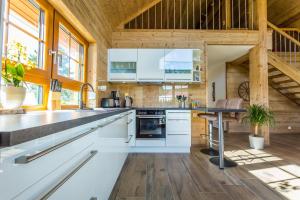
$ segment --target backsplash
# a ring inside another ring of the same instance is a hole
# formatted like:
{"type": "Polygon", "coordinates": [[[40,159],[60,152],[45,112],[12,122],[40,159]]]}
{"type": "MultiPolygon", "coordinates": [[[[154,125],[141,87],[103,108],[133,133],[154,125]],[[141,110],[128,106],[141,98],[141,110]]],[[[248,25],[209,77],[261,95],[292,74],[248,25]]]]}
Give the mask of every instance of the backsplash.
{"type": "Polygon", "coordinates": [[[187,98],[187,107],[193,100],[200,101],[200,105],[206,105],[206,88],[205,83],[199,84],[150,84],[152,85],[144,84],[134,84],[126,83],[128,84],[121,83],[119,84],[116,83],[108,85],[108,92],[100,92],[100,97],[109,97],[111,90],[118,90],[122,99],[124,99],[125,93],[133,98],[133,106],[136,107],[176,107],[179,105],[176,99],[176,95],[185,95],[187,98]]]}

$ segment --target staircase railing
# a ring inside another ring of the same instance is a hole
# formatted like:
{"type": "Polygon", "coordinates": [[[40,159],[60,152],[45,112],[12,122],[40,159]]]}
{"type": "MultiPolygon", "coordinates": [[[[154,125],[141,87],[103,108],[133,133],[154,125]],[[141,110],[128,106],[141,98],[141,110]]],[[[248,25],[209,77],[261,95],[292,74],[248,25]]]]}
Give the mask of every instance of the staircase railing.
{"type": "Polygon", "coordinates": [[[268,21],[268,26],[273,30],[272,41],[273,39],[272,46],[272,52],[278,56],[286,62],[300,70],[300,42],[295,38],[283,30],[273,24],[269,22],[268,21]]]}
{"type": "Polygon", "coordinates": [[[280,29],[288,34],[297,40],[300,41],[300,29],[296,28],[280,28],[280,29]]]}

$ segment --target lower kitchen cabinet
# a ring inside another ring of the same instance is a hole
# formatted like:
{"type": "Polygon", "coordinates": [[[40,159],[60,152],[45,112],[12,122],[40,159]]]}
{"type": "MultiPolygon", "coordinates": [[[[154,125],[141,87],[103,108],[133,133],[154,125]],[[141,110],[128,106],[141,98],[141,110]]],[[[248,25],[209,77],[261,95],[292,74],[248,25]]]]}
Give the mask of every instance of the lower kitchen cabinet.
{"type": "Polygon", "coordinates": [[[108,199],[110,194],[123,166],[128,154],[128,118],[129,112],[126,112],[116,115],[59,133],[29,142],[25,144],[17,145],[12,148],[5,149],[1,149],[0,182],[0,199],[11,200],[30,200],[34,199],[43,200],[49,199],[54,200],[65,200],[69,199],[76,200],[91,199],[104,200],[108,199]],[[38,158],[29,162],[24,162],[22,156],[26,156],[29,154],[34,154],[62,143],[65,144],[57,149],[50,151],[38,158]],[[73,141],[74,137],[80,136],[84,135],[73,141]],[[69,139],[73,139],[70,143],[66,143],[69,139]],[[19,159],[18,164],[14,163],[19,159]]]}
{"type": "Polygon", "coordinates": [[[166,113],[166,146],[169,147],[190,147],[191,145],[191,111],[189,110],[167,110],[166,113]]]}

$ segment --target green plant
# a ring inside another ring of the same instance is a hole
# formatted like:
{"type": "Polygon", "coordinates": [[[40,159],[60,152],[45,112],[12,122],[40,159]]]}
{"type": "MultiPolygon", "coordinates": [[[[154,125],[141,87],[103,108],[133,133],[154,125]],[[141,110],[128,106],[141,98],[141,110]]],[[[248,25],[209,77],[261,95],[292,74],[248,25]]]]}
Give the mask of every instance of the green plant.
{"type": "Polygon", "coordinates": [[[12,85],[16,87],[21,87],[25,76],[25,71],[30,69],[35,66],[28,58],[27,53],[27,49],[20,43],[16,42],[12,42],[9,47],[8,50],[8,59],[5,59],[4,68],[2,72],[2,76],[7,86],[8,85],[12,85]],[[21,63],[22,60],[22,62],[27,61],[27,62],[26,66],[21,63]]]}
{"type": "Polygon", "coordinates": [[[262,105],[254,104],[252,105],[250,105],[247,109],[247,113],[242,119],[243,122],[248,123],[254,127],[254,136],[259,136],[259,128],[260,128],[264,125],[268,125],[273,126],[275,122],[273,113],[266,107],[262,105]]]}

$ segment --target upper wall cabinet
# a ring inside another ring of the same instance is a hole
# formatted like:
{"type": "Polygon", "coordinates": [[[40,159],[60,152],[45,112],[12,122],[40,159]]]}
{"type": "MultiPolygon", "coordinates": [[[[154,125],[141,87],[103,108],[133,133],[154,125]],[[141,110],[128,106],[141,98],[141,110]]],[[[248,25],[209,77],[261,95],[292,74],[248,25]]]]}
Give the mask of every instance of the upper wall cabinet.
{"type": "Polygon", "coordinates": [[[109,49],[109,70],[108,80],[112,82],[178,82],[199,83],[201,80],[201,61],[204,53],[199,49],[109,49]]]}
{"type": "Polygon", "coordinates": [[[193,61],[193,50],[191,49],[165,49],[165,60],[164,64],[165,74],[165,81],[170,82],[190,82],[192,81],[193,61]]]}
{"type": "Polygon", "coordinates": [[[114,82],[112,81],[117,81],[117,82],[121,81],[134,82],[136,81],[137,63],[137,49],[110,49],[109,52],[109,58],[108,67],[109,65],[108,72],[109,70],[108,76],[108,80],[114,82]]]}
{"type": "Polygon", "coordinates": [[[163,82],[164,80],[164,49],[138,49],[137,73],[137,81],[144,82],[163,82]]]}

